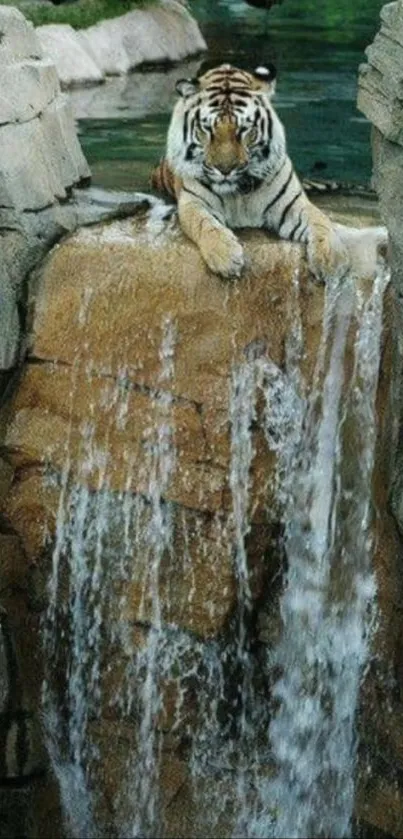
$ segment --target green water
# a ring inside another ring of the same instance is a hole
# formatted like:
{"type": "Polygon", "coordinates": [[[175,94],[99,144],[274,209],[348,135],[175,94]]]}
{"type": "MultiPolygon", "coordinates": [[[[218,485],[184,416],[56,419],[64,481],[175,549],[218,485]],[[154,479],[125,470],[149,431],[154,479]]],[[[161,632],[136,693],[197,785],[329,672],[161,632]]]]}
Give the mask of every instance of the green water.
{"type": "Polygon", "coordinates": [[[270,61],[276,64],[278,71],[278,84],[275,104],[286,127],[290,153],[300,175],[368,185],[371,174],[371,161],[368,123],[355,107],[358,65],[365,59],[364,49],[372,40],[379,27],[379,14],[383,0],[286,0],[268,12],[249,7],[240,0],[195,0],[190,5],[207,41],[209,51],[198,61],[191,61],[169,71],[165,68],[154,68],[152,73],[135,73],[123,80],[112,82],[92,96],[94,102],[100,99],[103,103],[84,109],[79,104],[80,94],[75,94],[79,122],[80,139],[93,172],[94,184],[131,189],[147,189],[150,168],[163,153],[167,126],[174,97],[173,88],[177,78],[194,74],[202,61],[218,62],[225,60],[251,67],[270,61]]]}

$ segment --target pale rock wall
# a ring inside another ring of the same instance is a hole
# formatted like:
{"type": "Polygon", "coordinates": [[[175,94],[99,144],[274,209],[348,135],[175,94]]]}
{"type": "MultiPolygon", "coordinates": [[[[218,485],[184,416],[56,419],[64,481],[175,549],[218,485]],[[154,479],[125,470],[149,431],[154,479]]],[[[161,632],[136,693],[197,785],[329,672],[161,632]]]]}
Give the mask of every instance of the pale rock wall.
{"type": "Polygon", "coordinates": [[[99,84],[108,76],[125,74],[145,63],[157,63],[176,62],[206,50],[206,44],[197,24],[187,9],[176,0],[160,0],[145,9],[136,9],[116,18],[104,20],[86,29],[75,31],[69,24],[51,24],[38,27],[36,31],[45,55],[49,56],[55,64],[62,88],[99,84]]]}
{"type": "Polygon", "coordinates": [[[391,391],[389,425],[390,423],[391,443],[389,453],[389,482],[391,489],[391,502],[399,528],[403,534],[403,442],[402,437],[403,417],[403,194],[403,0],[385,5],[381,12],[381,27],[373,42],[366,50],[367,63],[360,66],[359,76],[358,107],[372,123],[373,173],[373,183],[378,194],[381,215],[389,230],[394,306],[395,332],[392,386],[391,391]]]}
{"type": "Polygon", "coordinates": [[[402,704],[403,664],[399,651],[402,647],[403,629],[401,615],[401,537],[403,533],[403,243],[403,0],[384,5],[381,14],[381,27],[373,42],[366,50],[367,63],[361,65],[359,72],[358,107],[372,123],[373,183],[378,195],[381,216],[388,229],[390,239],[391,281],[390,320],[393,339],[390,346],[391,364],[390,386],[383,410],[386,434],[378,480],[384,508],[392,512],[400,533],[400,547],[396,541],[388,546],[389,562],[395,564],[396,591],[389,587],[389,614],[395,613],[394,628],[386,642],[384,664],[374,660],[372,664],[373,673],[378,672],[376,682],[368,681],[366,695],[367,712],[362,732],[362,745],[377,754],[375,765],[383,769],[383,777],[376,779],[377,771],[362,777],[363,783],[359,794],[360,808],[363,818],[386,833],[398,837],[403,836],[403,717],[402,704]],[[379,707],[385,708],[385,714],[379,715],[379,707]]]}
{"type": "Polygon", "coordinates": [[[130,213],[144,197],[121,192],[104,194],[100,189],[73,189],[88,182],[90,171],[77,137],[75,123],[69,100],[61,91],[55,67],[49,58],[45,58],[34,28],[16,8],[0,5],[0,75],[2,83],[0,97],[0,396],[5,372],[13,369],[18,361],[24,315],[27,276],[55,241],[81,224],[90,224],[102,218],[130,213]]]}
{"type": "Polygon", "coordinates": [[[69,189],[91,174],[76,136],[74,122],[67,99],[61,92],[55,66],[45,57],[34,29],[17,9],[7,6],[0,6],[0,71],[1,77],[0,114],[0,234],[1,252],[0,281],[0,370],[9,370],[17,361],[20,333],[19,304],[24,295],[24,282],[27,271],[61,231],[74,228],[75,218],[71,208],[63,208],[59,201],[65,201],[69,189]]]}

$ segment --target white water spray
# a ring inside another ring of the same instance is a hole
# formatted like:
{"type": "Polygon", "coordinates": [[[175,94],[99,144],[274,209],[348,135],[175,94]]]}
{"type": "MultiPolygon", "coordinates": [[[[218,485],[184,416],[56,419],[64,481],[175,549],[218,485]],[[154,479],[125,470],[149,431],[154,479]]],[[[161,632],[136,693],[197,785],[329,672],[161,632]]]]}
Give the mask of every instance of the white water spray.
{"type": "MultiPolygon", "coordinates": [[[[371,486],[375,441],[375,408],[382,315],[382,297],[388,279],[384,273],[376,278],[371,296],[365,299],[350,281],[327,289],[323,337],[316,373],[316,384],[300,426],[303,430],[299,446],[291,445],[292,485],[285,475],[285,545],[289,569],[281,602],[283,633],[272,659],[282,673],[272,692],[277,707],[270,725],[270,741],[278,770],[276,778],[262,785],[263,812],[251,825],[250,836],[303,837],[349,837],[353,810],[356,742],[354,725],[363,670],[368,657],[371,626],[371,606],[375,596],[370,533],[371,486]],[[347,338],[354,332],[354,368],[349,378],[344,375],[347,338]]],[[[271,391],[267,391],[269,417],[271,391]]],[[[284,449],[289,452],[287,438],[284,449]]]]}

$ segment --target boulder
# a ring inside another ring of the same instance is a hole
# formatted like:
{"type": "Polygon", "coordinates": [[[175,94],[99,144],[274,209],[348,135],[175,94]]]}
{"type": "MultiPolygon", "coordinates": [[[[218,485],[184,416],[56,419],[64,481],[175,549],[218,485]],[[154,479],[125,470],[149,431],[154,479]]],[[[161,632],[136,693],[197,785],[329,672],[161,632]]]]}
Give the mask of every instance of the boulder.
{"type": "Polygon", "coordinates": [[[0,62],[2,69],[5,65],[28,61],[33,59],[40,60],[43,58],[42,52],[39,40],[32,23],[28,22],[19,10],[9,5],[2,5],[0,8],[0,30],[1,34],[0,43],[0,62]]]}
{"type": "Polygon", "coordinates": [[[359,71],[358,107],[368,118],[387,140],[403,145],[403,117],[402,110],[403,88],[403,73],[401,57],[403,46],[403,11],[401,0],[383,6],[381,13],[381,31],[376,35],[373,43],[366,48],[367,63],[360,66],[359,71]]]}
{"type": "Polygon", "coordinates": [[[67,192],[76,184],[89,176],[89,170],[77,139],[73,117],[67,101],[60,92],[60,87],[55,67],[49,58],[44,58],[39,40],[33,27],[18,10],[7,6],[0,6],[0,66],[2,82],[2,93],[0,101],[0,235],[2,258],[0,269],[0,371],[9,370],[17,363],[20,344],[20,304],[25,295],[24,283],[28,272],[60,233],[74,228],[78,212],[66,203],[67,192]]]}
{"type": "MultiPolygon", "coordinates": [[[[274,240],[260,231],[243,233],[250,268],[241,283],[226,284],[207,270],[197,249],[180,234],[174,222],[161,220],[163,205],[157,205],[149,212],[139,211],[135,218],[80,230],[55,249],[45,265],[34,300],[29,362],[25,365],[13,403],[5,440],[8,462],[19,471],[7,500],[7,518],[32,558],[39,558],[45,534],[56,533],[57,482],[43,483],[49,469],[62,476],[68,456],[70,478],[97,493],[102,485],[116,499],[130,483],[130,492],[141,497],[149,496],[151,431],[168,421],[175,454],[175,468],[168,473],[163,488],[164,503],[174,504],[174,539],[182,543],[185,533],[198,533],[200,544],[187,543],[193,574],[201,573],[200,591],[209,589],[210,568],[217,567],[219,555],[222,580],[212,623],[202,603],[189,609],[189,585],[186,569],[161,573],[161,585],[170,587],[172,574],[182,581],[183,595],[177,597],[175,616],[168,611],[165,619],[206,636],[224,624],[231,613],[235,594],[231,551],[226,548],[234,540],[233,501],[230,483],[233,443],[230,418],[231,382],[234,372],[252,356],[268,358],[280,368],[284,365],[286,341],[295,317],[294,272],[300,271],[298,302],[306,350],[302,364],[307,383],[311,380],[322,329],[323,292],[309,277],[300,246],[274,240]],[[172,331],[174,372],[165,386],[161,378],[166,325],[172,331]],[[83,467],[86,446],[89,455],[83,467]]],[[[260,428],[254,428],[250,484],[251,556],[255,541],[263,553],[270,526],[277,518],[273,489],[275,458],[260,428]]],[[[132,619],[137,617],[141,596],[135,584],[131,593],[132,619]]],[[[143,603],[145,621],[150,617],[149,607],[143,603]]],[[[256,597],[263,583],[257,574],[256,597]]]]}
{"type": "Polygon", "coordinates": [[[59,82],[54,64],[48,59],[27,60],[25,61],[10,63],[1,68],[3,89],[7,96],[3,94],[0,112],[0,125],[10,123],[21,123],[29,121],[38,116],[52,103],[59,93],[59,82]]]}
{"type": "Polygon", "coordinates": [[[84,48],[77,32],[68,24],[46,24],[37,28],[36,32],[44,54],[52,61],[56,68],[60,83],[65,87],[74,85],[93,84],[101,83],[104,78],[104,74],[88,52],[84,48]]]}
{"type": "MultiPolygon", "coordinates": [[[[172,222],[160,222],[160,205],[147,214],[141,211],[132,219],[82,230],[54,250],[39,281],[30,344],[33,362],[25,366],[13,404],[6,437],[7,459],[18,471],[7,500],[6,520],[19,536],[31,561],[40,559],[46,535],[53,538],[57,527],[58,483],[45,477],[50,472],[62,476],[68,455],[70,479],[96,493],[103,485],[115,504],[130,482],[130,492],[141,498],[150,495],[150,450],[153,429],[165,426],[164,411],[168,411],[176,464],[163,489],[164,503],[171,504],[175,565],[168,545],[160,569],[160,595],[163,620],[204,637],[215,635],[226,625],[235,607],[237,588],[232,551],[235,537],[230,483],[231,435],[229,412],[232,370],[247,359],[249,352],[267,353],[280,366],[284,361],[284,341],[293,318],[291,291],[295,269],[301,260],[300,247],[272,241],[259,232],[244,235],[253,268],[242,283],[230,286],[208,272],[196,248],[181,236],[172,222]],[[174,338],[174,375],[166,386],[161,382],[161,355],[166,325],[170,317],[174,338]],[[90,434],[87,465],[83,468],[82,455],[88,421],[94,425],[90,434]],[[161,394],[170,402],[165,409],[161,394]],[[168,595],[174,584],[176,597],[168,595]]],[[[247,537],[253,593],[258,598],[266,579],[258,560],[264,554],[273,517],[273,456],[261,430],[256,429],[250,487],[251,530],[247,537]]],[[[321,332],[322,292],[312,284],[301,261],[300,301],[309,349],[305,366],[309,376],[321,332]]],[[[153,604],[142,591],[147,569],[139,567],[137,579],[125,586],[124,616],[131,622],[152,620],[153,604]]],[[[146,546],[137,538],[137,557],[147,556],[146,546]]]]}
{"type": "Polygon", "coordinates": [[[205,50],[206,44],[197,24],[188,10],[176,0],[163,0],[145,9],[137,8],[119,17],[103,20],[86,29],[75,31],[68,24],[49,24],[37,28],[36,32],[44,52],[55,63],[62,87],[71,87],[98,84],[107,76],[125,74],[145,63],[176,62],[205,50]]]}
{"type": "Polygon", "coordinates": [[[393,836],[403,836],[403,750],[402,684],[403,677],[402,640],[403,628],[401,616],[402,581],[401,566],[403,523],[402,439],[403,407],[403,348],[401,338],[403,326],[403,107],[403,1],[399,0],[383,6],[380,31],[366,51],[367,62],[360,67],[357,106],[372,123],[373,183],[378,194],[381,217],[389,231],[391,264],[390,312],[389,319],[392,337],[387,365],[390,377],[390,387],[384,405],[379,407],[385,443],[382,452],[378,452],[377,507],[385,511],[380,522],[381,533],[376,559],[378,572],[379,602],[384,618],[377,637],[378,657],[372,664],[366,684],[361,742],[363,758],[358,791],[358,809],[364,821],[393,836]]]}
{"type": "Polygon", "coordinates": [[[10,278],[5,266],[0,263],[0,332],[1,336],[0,347],[0,369],[6,370],[13,367],[16,361],[20,335],[20,329],[16,295],[10,278]]]}
{"type": "MultiPolygon", "coordinates": [[[[264,661],[279,634],[280,617],[278,607],[282,568],[281,511],[276,493],[276,450],[264,432],[263,399],[257,379],[248,384],[248,374],[269,362],[284,371],[289,351],[289,339],[299,323],[304,349],[300,367],[309,392],[322,333],[324,289],[312,282],[301,246],[276,239],[261,231],[242,231],[248,269],[240,281],[226,282],[208,271],[197,248],[181,234],[175,218],[162,203],[139,196],[130,218],[79,229],[52,250],[31,287],[26,361],[7,411],[3,453],[15,476],[7,475],[0,515],[36,576],[27,578],[32,603],[43,609],[54,584],[68,609],[56,607],[56,629],[66,638],[75,625],[72,580],[85,580],[88,601],[96,606],[95,622],[87,626],[100,657],[94,666],[78,645],[77,658],[90,668],[83,683],[77,670],[80,691],[99,673],[93,692],[98,704],[90,712],[86,734],[103,758],[90,763],[89,774],[99,793],[97,816],[106,830],[124,832],[133,798],[144,794],[141,771],[126,777],[133,789],[118,814],[115,808],[116,772],[131,759],[146,760],[137,739],[141,727],[143,742],[161,743],[161,803],[165,835],[187,835],[197,813],[198,828],[215,833],[199,787],[211,785],[210,768],[195,786],[190,777],[189,748],[201,719],[213,731],[222,721],[236,729],[237,690],[243,678],[251,680],[255,708],[263,726],[268,725],[270,681],[264,661]],[[40,583],[50,575],[50,554],[60,562],[57,581],[41,591],[40,583]],[[157,689],[147,687],[146,673],[159,662],[157,689]],[[250,661],[244,673],[239,647],[248,638],[250,661]],[[235,432],[235,399],[245,424],[235,432]],[[117,745],[112,757],[108,745],[116,730],[117,745]]],[[[384,513],[376,558],[382,619],[376,650],[380,661],[399,657],[398,593],[394,521],[384,513]]],[[[378,396],[379,430],[378,464],[385,462],[385,394],[389,383],[388,304],[385,310],[385,340],[378,396]]],[[[222,835],[232,835],[231,806],[239,794],[226,771],[216,783],[228,804],[219,817],[222,835]]],[[[51,665],[63,705],[65,693],[65,649],[61,644],[51,665]]],[[[369,709],[378,683],[379,669],[365,689],[369,709]]],[[[376,502],[385,511],[383,473],[380,468],[376,502]]],[[[365,761],[373,746],[368,716],[366,720],[365,761]]],[[[371,820],[368,808],[360,808],[359,816],[371,820]]],[[[352,351],[355,336],[352,328],[348,353],[352,351]]],[[[365,295],[368,278],[361,283],[365,295]]]]}

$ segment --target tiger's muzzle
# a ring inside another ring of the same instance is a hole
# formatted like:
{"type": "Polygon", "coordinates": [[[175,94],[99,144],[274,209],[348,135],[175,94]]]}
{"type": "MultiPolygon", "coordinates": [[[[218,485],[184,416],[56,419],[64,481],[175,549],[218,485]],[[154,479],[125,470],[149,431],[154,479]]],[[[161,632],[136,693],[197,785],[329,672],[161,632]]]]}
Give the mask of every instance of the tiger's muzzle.
{"type": "Polygon", "coordinates": [[[214,125],[214,130],[205,151],[204,169],[205,177],[216,185],[235,189],[240,178],[244,174],[248,164],[248,153],[237,134],[237,124],[228,117],[225,117],[214,125]]]}

